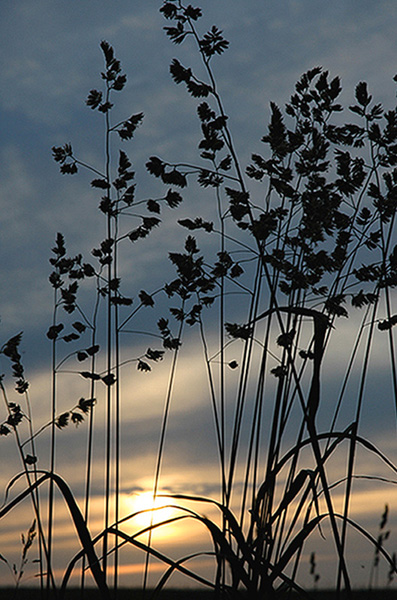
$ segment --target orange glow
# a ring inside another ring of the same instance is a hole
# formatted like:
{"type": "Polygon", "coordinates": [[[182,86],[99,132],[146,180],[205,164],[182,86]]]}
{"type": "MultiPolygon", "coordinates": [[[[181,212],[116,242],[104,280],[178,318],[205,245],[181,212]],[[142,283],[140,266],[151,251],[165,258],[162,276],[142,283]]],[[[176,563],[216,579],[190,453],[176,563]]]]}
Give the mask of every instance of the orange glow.
{"type": "MultiPolygon", "coordinates": [[[[153,499],[153,492],[141,492],[143,493],[129,495],[124,497],[124,511],[128,514],[138,513],[128,522],[133,526],[134,530],[141,529],[155,525],[177,516],[177,510],[169,506],[173,503],[171,498],[157,497],[153,499]]],[[[172,525],[167,525],[162,528],[156,528],[156,532],[161,531],[162,535],[170,535],[171,531],[172,525]]]]}

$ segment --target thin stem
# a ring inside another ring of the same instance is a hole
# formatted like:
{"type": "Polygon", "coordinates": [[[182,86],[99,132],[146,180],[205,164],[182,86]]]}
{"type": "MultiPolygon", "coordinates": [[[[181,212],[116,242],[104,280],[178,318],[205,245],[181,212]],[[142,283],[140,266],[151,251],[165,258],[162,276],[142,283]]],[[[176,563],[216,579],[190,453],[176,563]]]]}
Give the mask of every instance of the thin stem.
{"type": "MultiPolygon", "coordinates": [[[[178,345],[174,352],[171,367],[164,407],[160,438],[155,470],[153,493],[153,504],[154,504],[159,488],[161,470],[164,452],[165,440],[171,405],[172,395],[176,374],[177,361],[179,356],[179,350],[180,346],[178,345]]],[[[143,585],[143,598],[146,594],[149,571],[150,552],[147,552],[146,556],[143,585]]],[[[177,340],[181,340],[183,331],[184,324],[183,321],[180,323],[177,340]]],[[[148,548],[151,548],[152,532],[152,527],[148,534],[148,548]]],[[[153,519],[153,513],[150,518],[153,519]]],[[[182,306],[182,312],[184,307],[182,306]]]]}
{"type": "MultiPolygon", "coordinates": [[[[52,342],[52,368],[51,391],[51,419],[50,462],[50,473],[55,474],[56,439],[56,429],[55,425],[57,401],[57,384],[56,361],[57,363],[56,353],[57,347],[55,338],[52,342]]],[[[53,535],[54,500],[54,483],[52,478],[50,478],[49,486],[48,505],[48,521],[47,544],[48,551],[47,558],[47,588],[46,586],[47,599],[50,599],[50,589],[52,582],[52,557],[53,535]]],[[[57,311],[57,291],[55,288],[54,295],[53,327],[56,325],[57,311]]],[[[56,590],[53,591],[56,595],[56,590]]]]}
{"type": "MultiPolygon", "coordinates": [[[[107,531],[110,523],[111,478],[111,462],[112,432],[112,391],[111,386],[107,384],[106,393],[106,434],[105,467],[105,512],[104,519],[105,531],[107,531]]],[[[111,291],[112,269],[111,261],[108,262],[107,269],[107,314],[106,318],[107,350],[107,375],[110,376],[112,363],[113,333],[111,291]]],[[[110,190],[110,127],[109,114],[107,110],[105,114],[106,129],[105,134],[105,175],[106,181],[110,190]]],[[[106,582],[107,572],[108,542],[108,535],[105,534],[103,540],[103,569],[106,582]]],[[[112,240],[112,225],[110,212],[108,212],[106,221],[107,231],[107,239],[112,240]]],[[[109,102],[110,92],[109,82],[107,82],[106,102],[109,102]]],[[[107,192],[107,200],[110,201],[109,192],[107,192]]],[[[113,259],[113,251],[109,256],[113,259]]]]}

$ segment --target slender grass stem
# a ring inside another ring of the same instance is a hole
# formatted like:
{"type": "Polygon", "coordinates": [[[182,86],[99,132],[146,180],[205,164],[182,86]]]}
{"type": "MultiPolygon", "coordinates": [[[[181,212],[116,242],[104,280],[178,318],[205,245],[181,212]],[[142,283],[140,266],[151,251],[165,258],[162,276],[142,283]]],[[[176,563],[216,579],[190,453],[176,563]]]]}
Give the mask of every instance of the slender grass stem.
{"type": "MultiPolygon", "coordinates": [[[[153,496],[153,505],[156,499],[160,483],[161,470],[164,453],[165,442],[168,423],[170,414],[172,395],[176,374],[176,370],[180,347],[179,343],[173,353],[173,357],[170,372],[165,400],[158,451],[157,454],[156,464],[154,477],[153,496]]],[[[149,572],[149,568],[150,552],[147,552],[146,557],[143,582],[143,594],[145,598],[147,589],[149,572]]],[[[177,339],[180,341],[182,337],[184,325],[183,320],[180,324],[177,339]]],[[[148,535],[148,548],[151,548],[152,532],[152,528],[150,528],[148,535]]],[[[150,518],[153,519],[153,512],[150,518]]],[[[184,308],[182,304],[182,312],[184,308]]]]}

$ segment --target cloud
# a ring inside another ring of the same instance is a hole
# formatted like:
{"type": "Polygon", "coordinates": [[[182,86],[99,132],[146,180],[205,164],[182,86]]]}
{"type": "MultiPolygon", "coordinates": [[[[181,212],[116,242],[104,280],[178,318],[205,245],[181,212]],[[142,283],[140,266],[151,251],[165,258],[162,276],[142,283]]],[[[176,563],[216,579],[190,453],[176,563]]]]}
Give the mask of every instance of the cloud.
{"type": "Polygon", "coordinates": [[[70,121],[77,98],[83,98],[96,67],[102,67],[98,44],[107,35],[120,39],[120,46],[140,46],[142,38],[153,37],[153,10],[148,10],[144,3],[136,3],[133,14],[125,13],[124,7],[110,9],[105,2],[88,2],[83,5],[72,7],[41,0],[33,5],[28,2],[21,2],[13,9],[9,7],[3,20],[2,43],[6,51],[2,55],[2,82],[10,92],[2,97],[3,109],[22,113],[34,121],[52,127],[56,122],[65,126],[70,121]]]}

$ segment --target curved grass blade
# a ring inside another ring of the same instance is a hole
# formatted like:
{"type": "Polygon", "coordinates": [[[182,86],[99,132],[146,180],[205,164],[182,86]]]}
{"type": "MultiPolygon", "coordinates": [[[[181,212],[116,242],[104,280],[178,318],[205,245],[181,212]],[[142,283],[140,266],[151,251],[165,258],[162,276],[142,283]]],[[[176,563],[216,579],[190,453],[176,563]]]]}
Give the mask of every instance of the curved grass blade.
{"type": "Polygon", "coordinates": [[[154,590],[150,600],[156,600],[167,582],[170,578],[179,565],[192,559],[203,556],[216,556],[215,552],[199,552],[186,556],[176,561],[176,566],[173,565],[169,567],[162,577],[154,590]]]}
{"type": "Polygon", "coordinates": [[[179,564],[175,561],[148,545],[135,539],[131,536],[117,529],[110,527],[107,532],[122,538],[127,542],[146,552],[149,552],[153,556],[165,563],[173,567],[177,570],[198,582],[215,590],[215,585],[209,580],[207,580],[179,564]]]}
{"type": "Polygon", "coordinates": [[[99,563],[92,541],[91,537],[84,519],[71,490],[64,480],[59,476],[53,473],[44,471],[38,471],[38,473],[43,473],[42,477],[30,485],[7,505],[0,510],[0,519],[29,495],[45,481],[50,480],[56,483],[67,505],[77,533],[85,553],[87,557],[91,572],[104,600],[110,600],[109,590],[104,579],[104,575],[99,563]]]}

